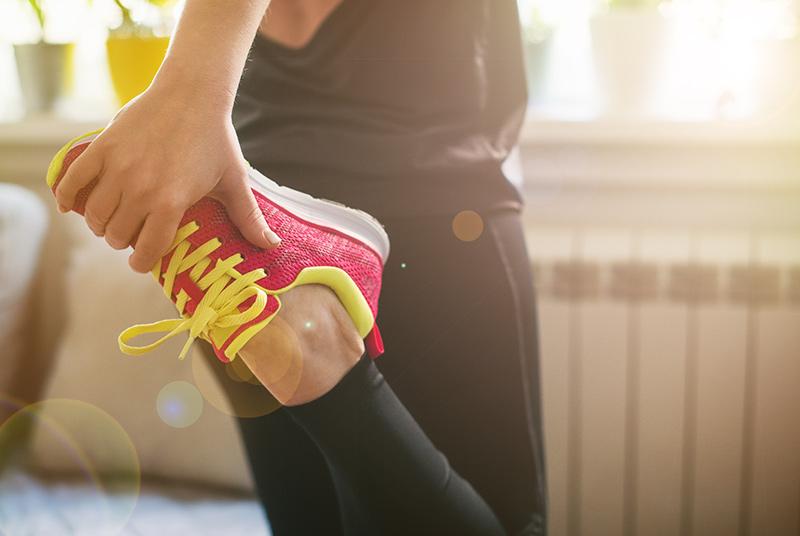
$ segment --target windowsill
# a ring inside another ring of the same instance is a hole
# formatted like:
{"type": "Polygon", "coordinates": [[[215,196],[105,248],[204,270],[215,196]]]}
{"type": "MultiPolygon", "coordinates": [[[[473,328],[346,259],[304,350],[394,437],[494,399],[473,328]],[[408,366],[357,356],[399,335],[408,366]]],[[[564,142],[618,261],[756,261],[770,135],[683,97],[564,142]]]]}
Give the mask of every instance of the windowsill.
{"type": "Polygon", "coordinates": [[[775,146],[800,145],[800,124],[788,125],[756,120],[674,121],[663,119],[620,119],[599,117],[576,120],[568,120],[529,113],[522,130],[521,141],[522,146],[539,145],[610,145],[635,146],[649,145],[686,146],[705,145],[726,146],[747,145],[756,146],[771,145],[775,146]]]}
{"type": "MultiPolygon", "coordinates": [[[[520,153],[529,218],[537,225],[595,225],[599,220],[607,224],[632,225],[644,222],[657,226],[716,225],[730,229],[748,225],[799,229],[800,221],[796,208],[800,192],[800,131],[793,129],[739,122],[702,123],[649,121],[614,121],[606,119],[570,121],[531,117],[524,128],[520,153]]],[[[69,139],[102,126],[102,121],[93,121],[40,117],[17,122],[0,123],[0,181],[9,181],[41,189],[47,164],[54,153],[69,139]]]]}
{"type": "Polygon", "coordinates": [[[104,123],[100,121],[79,120],[48,115],[43,115],[23,119],[18,121],[12,121],[0,122],[0,145],[5,146],[51,147],[55,146],[59,147],[69,140],[80,134],[102,127],[104,123]]]}
{"type": "MultiPolygon", "coordinates": [[[[570,121],[530,115],[523,129],[520,152],[527,189],[556,188],[642,189],[671,190],[678,188],[697,190],[705,188],[728,191],[798,191],[800,183],[800,129],[744,121],[716,122],[674,122],[653,120],[627,121],[597,118],[592,120],[570,121]]],[[[103,121],[42,116],[15,122],[0,122],[0,179],[17,181],[38,180],[42,167],[67,140],[103,126],[103,121]]]]}
{"type": "MultiPolygon", "coordinates": [[[[695,146],[699,145],[722,146],[775,146],[800,145],[800,125],[783,125],[754,121],[675,121],[652,119],[623,119],[601,118],[572,120],[529,114],[521,134],[522,147],[547,145],[634,146],[695,146]]],[[[84,132],[103,127],[103,121],[66,118],[45,115],[16,121],[0,122],[0,146],[59,146],[69,139],[84,132]]]]}

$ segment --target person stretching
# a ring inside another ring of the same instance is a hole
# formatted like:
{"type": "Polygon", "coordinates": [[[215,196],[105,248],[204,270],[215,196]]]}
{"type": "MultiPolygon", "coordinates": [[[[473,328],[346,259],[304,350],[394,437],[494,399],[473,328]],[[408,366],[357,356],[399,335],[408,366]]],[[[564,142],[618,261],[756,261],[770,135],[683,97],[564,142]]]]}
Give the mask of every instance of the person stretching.
{"type": "Polygon", "coordinates": [[[240,357],[283,407],[263,417],[238,419],[256,484],[274,534],[545,534],[547,505],[540,403],[535,301],[520,215],[523,200],[502,169],[516,142],[527,103],[515,0],[187,0],[164,62],[149,89],[121,110],[103,131],[69,144],[47,176],[62,212],[82,212],[89,228],[116,249],[134,248],[129,264],[137,273],[152,271],[183,317],[124,332],[119,345],[130,354],[148,350],[129,342],[137,334],[159,331],[202,339],[224,363],[240,357]],[[380,231],[366,215],[304,199],[298,191],[364,210],[382,222],[380,231]],[[326,268],[305,278],[289,258],[306,267],[326,268]],[[375,324],[379,293],[381,331],[375,324]],[[382,230],[392,238],[391,256],[382,230]]]}

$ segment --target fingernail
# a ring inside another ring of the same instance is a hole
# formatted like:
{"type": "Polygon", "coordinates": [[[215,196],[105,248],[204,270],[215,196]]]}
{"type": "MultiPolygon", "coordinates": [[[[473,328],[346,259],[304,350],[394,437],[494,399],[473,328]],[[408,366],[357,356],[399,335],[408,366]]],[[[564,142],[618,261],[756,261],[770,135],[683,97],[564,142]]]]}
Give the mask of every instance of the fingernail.
{"type": "Polygon", "coordinates": [[[58,204],[58,211],[63,214],[63,213],[67,213],[69,210],[64,206],[60,204],[58,204]]]}
{"type": "Polygon", "coordinates": [[[281,243],[281,239],[277,234],[270,230],[265,230],[264,235],[268,242],[269,242],[274,245],[277,245],[281,243]]]}

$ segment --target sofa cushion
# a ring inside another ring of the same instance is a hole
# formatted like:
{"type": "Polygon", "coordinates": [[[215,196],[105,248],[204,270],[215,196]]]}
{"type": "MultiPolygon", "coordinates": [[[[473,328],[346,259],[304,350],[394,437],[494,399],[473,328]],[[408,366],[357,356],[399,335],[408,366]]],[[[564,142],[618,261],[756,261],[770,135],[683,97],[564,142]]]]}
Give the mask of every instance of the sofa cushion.
{"type": "Polygon", "coordinates": [[[2,366],[0,370],[0,423],[16,408],[18,400],[30,397],[20,379],[32,338],[31,321],[31,290],[48,219],[43,203],[32,193],[19,186],[0,183],[0,348],[2,352],[2,366]]]}
{"type": "MultiPolygon", "coordinates": [[[[176,317],[177,313],[150,276],[132,273],[127,264],[128,251],[116,252],[85,230],[71,253],[71,261],[66,275],[67,299],[67,327],[57,354],[45,398],[79,400],[102,410],[115,419],[129,436],[138,453],[142,475],[206,483],[235,489],[252,490],[252,485],[244,457],[237,426],[229,408],[217,398],[211,404],[196,396],[184,401],[201,412],[199,419],[183,428],[171,427],[168,422],[176,423],[164,413],[163,400],[166,385],[179,385],[185,388],[171,393],[197,393],[192,386],[197,383],[197,370],[207,366],[201,352],[195,352],[183,362],[176,357],[183,340],[179,337],[146,356],[134,358],[121,354],[117,346],[117,337],[120,331],[129,325],[176,317]],[[159,395],[163,395],[160,414],[158,406],[159,395]]],[[[32,447],[33,465],[50,472],[68,472],[76,469],[73,454],[53,439],[43,425],[34,432],[32,447]]],[[[92,430],[92,417],[76,415],[68,430],[77,438],[102,438],[102,431],[92,430]]],[[[127,468],[115,466],[115,459],[100,456],[96,472],[110,472],[127,468]]]]}

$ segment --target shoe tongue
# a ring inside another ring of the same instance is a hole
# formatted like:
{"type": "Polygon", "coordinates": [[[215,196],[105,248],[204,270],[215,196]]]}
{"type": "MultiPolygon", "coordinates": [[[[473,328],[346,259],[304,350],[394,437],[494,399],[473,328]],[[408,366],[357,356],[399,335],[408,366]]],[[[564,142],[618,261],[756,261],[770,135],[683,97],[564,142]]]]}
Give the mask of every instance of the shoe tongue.
{"type": "MultiPolygon", "coordinates": [[[[184,308],[184,313],[190,316],[194,314],[197,306],[205,295],[205,293],[190,276],[190,269],[177,275],[175,281],[173,288],[173,295],[171,298],[176,302],[178,294],[182,291],[188,295],[189,299],[184,308]]],[[[252,305],[256,298],[252,297],[239,304],[238,309],[242,312],[246,310],[252,305]]],[[[204,271],[201,278],[212,270],[214,263],[212,263],[204,271]]],[[[232,279],[228,284],[234,283],[232,279]]]]}
{"type": "MultiPolygon", "coordinates": [[[[189,298],[184,308],[183,313],[191,316],[205,293],[198,286],[190,275],[193,269],[188,269],[176,275],[171,294],[169,297],[173,303],[177,302],[180,292],[183,291],[189,298]]],[[[173,250],[161,259],[161,274],[158,278],[158,283],[163,287],[164,281],[164,277],[175,250],[173,250]]],[[[211,261],[205,268],[197,280],[201,279],[209,273],[216,265],[216,261],[211,261]]],[[[194,245],[185,253],[189,256],[198,246],[194,245]]]]}

